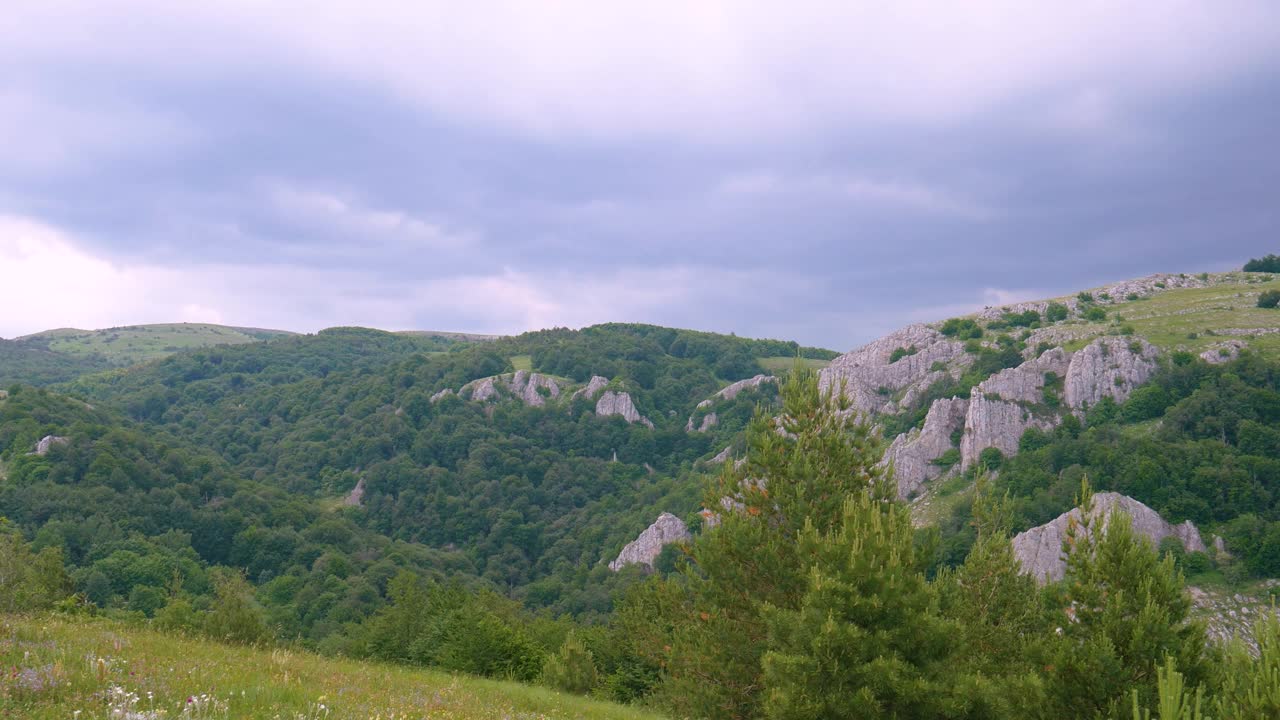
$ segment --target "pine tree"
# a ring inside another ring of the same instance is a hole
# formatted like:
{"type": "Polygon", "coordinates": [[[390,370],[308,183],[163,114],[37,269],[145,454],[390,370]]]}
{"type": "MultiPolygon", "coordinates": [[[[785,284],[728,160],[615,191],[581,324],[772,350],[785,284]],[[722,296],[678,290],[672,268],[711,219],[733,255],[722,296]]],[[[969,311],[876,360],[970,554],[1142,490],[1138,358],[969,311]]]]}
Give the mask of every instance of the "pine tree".
{"type": "Polygon", "coordinates": [[[592,654],[574,633],[570,632],[558,652],[547,657],[542,669],[542,682],[551,687],[567,692],[578,694],[588,694],[597,682],[597,672],[592,654]]]}
{"type": "Polygon", "coordinates": [[[914,534],[906,507],[865,490],[847,500],[839,527],[824,533],[810,524],[800,539],[801,553],[812,562],[803,599],[797,609],[772,608],[769,614],[771,651],[765,656],[766,716],[780,720],[820,718],[940,718],[952,716],[954,699],[944,663],[951,651],[955,627],[939,615],[935,595],[923,572],[923,564],[914,551],[914,534]]]}
{"type": "Polygon", "coordinates": [[[1032,577],[1021,572],[1009,538],[1011,514],[1007,497],[1000,500],[990,495],[987,478],[979,478],[974,492],[973,515],[977,538],[964,563],[953,571],[943,571],[935,582],[941,594],[943,615],[955,622],[956,648],[950,661],[957,670],[991,678],[995,686],[991,702],[1000,705],[1002,714],[1014,717],[1025,717],[1024,708],[1041,705],[1044,687],[1032,659],[1039,651],[1049,624],[1041,594],[1032,577]]]}
{"type": "Polygon", "coordinates": [[[1204,627],[1190,619],[1190,600],[1171,556],[1160,559],[1150,542],[1134,533],[1130,516],[1117,510],[1105,517],[1094,517],[1091,495],[1085,482],[1080,518],[1068,531],[1068,552],[1064,612],[1061,634],[1052,648],[1047,672],[1050,691],[1059,712],[1080,716],[1115,716],[1129,709],[1131,693],[1137,691],[1141,705],[1151,706],[1157,697],[1157,668],[1170,657],[1192,687],[1201,684],[1207,676],[1204,627]]]}
{"type": "Polygon", "coordinates": [[[758,716],[763,689],[762,658],[768,638],[764,607],[796,608],[804,591],[808,561],[801,557],[797,539],[806,526],[821,534],[837,525],[846,496],[880,482],[881,443],[871,428],[851,412],[841,390],[821,392],[816,374],[798,366],[781,388],[782,414],[776,418],[758,410],[748,430],[748,452],[741,467],[728,462],[707,496],[707,507],[719,510],[718,523],[703,532],[691,549],[690,561],[674,581],[682,600],[673,605],[674,616],[666,619],[671,629],[663,648],[664,677],[661,692],[676,714],[712,718],[745,718],[758,716]]]}
{"type": "Polygon", "coordinates": [[[1280,618],[1273,607],[1270,613],[1264,613],[1254,625],[1253,634],[1257,649],[1256,658],[1243,641],[1237,639],[1230,645],[1223,662],[1222,681],[1213,703],[1213,717],[1219,720],[1246,720],[1254,718],[1280,718],[1280,618]]]}

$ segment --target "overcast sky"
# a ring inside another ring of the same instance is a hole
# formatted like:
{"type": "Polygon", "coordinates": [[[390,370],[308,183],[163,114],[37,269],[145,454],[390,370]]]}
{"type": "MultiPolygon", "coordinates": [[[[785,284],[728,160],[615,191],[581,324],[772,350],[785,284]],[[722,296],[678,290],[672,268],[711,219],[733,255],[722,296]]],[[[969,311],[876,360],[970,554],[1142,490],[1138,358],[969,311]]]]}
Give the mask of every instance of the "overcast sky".
{"type": "Polygon", "coordinates": [[[624,2],[353,2],[116,0],[110,3],[9,0],[0,16],[0,337],[56,328],[191,320],[308,331],[336,325],[506,333],[551,326],[633,321],[790,339],[845,350],[908,322],[939,319],[989,304],[1061,293],[1152,272],[1223,270],[1280,247],[1280,4],[1272,0],[1005,2],[624,2]]]}

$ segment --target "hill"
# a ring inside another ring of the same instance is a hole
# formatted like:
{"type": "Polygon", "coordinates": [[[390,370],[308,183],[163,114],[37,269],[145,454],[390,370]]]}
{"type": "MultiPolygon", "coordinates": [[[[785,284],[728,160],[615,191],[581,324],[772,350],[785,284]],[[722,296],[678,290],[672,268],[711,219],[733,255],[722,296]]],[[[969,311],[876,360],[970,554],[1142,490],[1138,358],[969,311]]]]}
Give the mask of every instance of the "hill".
{"type": "Polygon", "coordinates": [[[69,328],[55,329],[16,338],[17,342],[42,346],[52,352],[72,356],[91,357],[100,356],[114,366],[127,366],[163,357],[183,350],[221,345],[243,344],[291,334],[287,331],[232,327],[200,323],[170,323],[119,327],[95,330],[82,330],[69,328]]]}
{"type": "Polygon", "coordinates": [[[0,647],[0,662],[7,670],[0,679],[0,714],[32,720],[78,717],[230,717],[254,720],[281,718],[376,718],[445,717],[463,720],[496,720],[515,717],[526,718],[641,720],[659,717],[642,711],[531,686],[386,665],[325,658],[304,651],[254,649],[164,635],[123,624],[90,619],[0,616],[5,641],[0,647]]]}

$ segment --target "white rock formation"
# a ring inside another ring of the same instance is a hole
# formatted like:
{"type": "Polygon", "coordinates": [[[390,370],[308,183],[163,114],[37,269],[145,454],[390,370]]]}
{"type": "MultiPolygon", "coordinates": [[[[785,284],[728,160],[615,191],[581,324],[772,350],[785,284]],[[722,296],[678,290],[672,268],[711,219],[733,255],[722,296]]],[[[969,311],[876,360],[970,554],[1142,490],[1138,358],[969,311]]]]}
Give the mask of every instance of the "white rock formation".
{"type": "Polygon", "coordinates": [[[575,400],[581,396],[588,400],[592,399],[608,384],[609,380],[600,376],[592,376],[586,386],[578,390],[571,395],[571,400],[575,400]]]}
{"type": "Polygon", "coordinates": [[[490,399],[496,397],[498,376],[492,376],[472,381],[464,385],[459,391],[459,395],[466,399],[477,402],[485,401],[490,399]]]}
{"type": "Polygon", "coordinates": [[[997,396],[1002,400],[1036,404],[1043,403],[1043,391],[1046,373],[1053,373],[1060,377],[1064,377],[1068,371],[1071,355],[1061,348],[1054,348],[1044,352],[1040,357],[1027,361],[1016,367],[1003,370],[989,377],[977,386],[986,396],[997,396]]]}
{"type": "Polygon", "coordinates": [[[1212,364],[1219,364],[1229,362],[1238,358],[1241,350],[1248,346],[1246,342],[1238,340],[1229,340],[1224,342],[1215,344],[1200,354],[1199,357],[1206,362],[1212,364]]]}
{"type": "Polygon", "coordinates": [[[1022,404],[987,398],[981,389],[976,388],[972,391],[965,420],[965,430],[961,442],[961,469],[966,470],[977,462],[982,451],[989,447],[997,448],[1006,455],[1016,454],[1021,436],[1029,428],[1051,429],[1057,424],[1058,418],[1054,416],[1038,416],[1022,404]]]}
{"type": "MultiPolygon", "coordinates": [[[[1015,556],[1021,564],[1023,572],[1031,575],[1040,583],[1059,580],[1065,573],[1066,559],[1063,553],[1063,544],[1070,525],[1081,521],[1083,514],[1078,507],[1049,522],[1018,534],[1012,541],[1015,556]]],[[[1188,552],[1205,552],[1206,548],[1196,527],[1189,521],[1176,525],[1169,524],[1155,511],[1137,500],[1112,492],[1094,494],[1091,519],[1102,519],[1103,526],[1113,510],[1130,515],[1135,532],[1150,539],[1156,546],[1166,537],[1176,537],[1188,552]]]]}
{"type": "Polygon", "coordinates": [[[715,464],[723,463],[730,459],[732,446],[728,446],[707,462],[715,464]]]}
{"type": "Polygon", "coordinates": [[[684,522],[670,513],[663,513],[633,541],[625,546],[616,558],[608,566],[610,570],[617,571],[628,564],[642,564],[652,569],[654,562],[666,545],[690,540],[691,536],[684,522]]]}
{"type": "Polygon", "coordinates": [[[717,400],[732,400],[743,391],[756,388],[765,383],[777,382],[777,377],[770,375],[759,374],[751,378],[738,381],[727,386],[708,399],[702,401],[698,404],[699,408],[707,407],[717,400]]]}
{"type": "Polygon", "coordinates": [[[542,407],[545,403],[545,399],[540,389],[545,389],[548,397],[555,399],[559,397],[561,389],[558,383],[553,379],[545,375],[521,370],[516,372],[509,383],[509,389],[523,401],[526,405],[534,407],[542,407]]]}
{"type": "Polygon", "coordinates": [[[652,429],[655,425],[648,419],[641,415],[635,407],[631,397],[628,392],[606,391],[601,394],[594,411],[597,416],[610,416],[614,415],[621,416],[628,424],[639,423],[652,429]]]}
{"type": "Polygon", "coordinates": [[[69,438],[61,436],[49,435],[39,440],[35,447],[34,454],[38,456],[42,456],[47,454],[54,445],[63,445],[69,442],[69,438]]]}
{"type": "Polygon", "coordinates": [[[450,388],[445,388],[433,394],[430,398],[430,402],[434,403],[449,395],[454,395],[454,390],[450,388]]]}
{"type": "Polygon", "coordinates": [[[963,343],[947,338],[935,329],[926,325],[911,325],[837,358],[820,373],[820,386],[825,389],[845,382],[845,391],[855,409],[871,413],[885,412],[895,407],[892,398],[882,393],[882,388],[891,393],[903,390],[922,389],[944,376],[945,371],[935,370],[935,365],[956,371],[961,370],[973,361],[965,351],[963,343]],[[895,349],[915,347],[917,352],[889,362],[895,349]]]}
{"type": "Polygon", "coordinates": [[[943,468],[931,462],[952,448],[951,435],[964,425],[968,404],[968,400],[956,398],[936,401],[931,405],[922,428],[912,430],[896,437],[885,454],[881,464],[893,464],[899,497],[907,498],[915,494],[924,483],[942,474],[943,468]]]}
{"type": "Polygon", "coordinates": [[[1133,389],[1147,381],[1158,368],[1156,361],[1158,350],[1143,339],[1127,337],[1101,337],[1073,355],[1065,378],[1064,399],[1069,408],[1080,411],[1097,403],[1104,397],[1111,397],[1118,403],[1125,401],[1133,389]]]}
{"type": "Polygon", "coordinates": [[[706,432],[718,423],[718,415],[714,412],[708,412],[701,420],[700,424],[695,427],[694,422],[694,416],[690,416],[684,429],[688,432],[706,432]]]}
{"type": "Polygon", "coordinates": [[[357,507],[361,505],[366,490],[364,477],[358,480],[356,485],[350,492],[347,497],[343,500],[343,505],[350,507],[357,507]]]}

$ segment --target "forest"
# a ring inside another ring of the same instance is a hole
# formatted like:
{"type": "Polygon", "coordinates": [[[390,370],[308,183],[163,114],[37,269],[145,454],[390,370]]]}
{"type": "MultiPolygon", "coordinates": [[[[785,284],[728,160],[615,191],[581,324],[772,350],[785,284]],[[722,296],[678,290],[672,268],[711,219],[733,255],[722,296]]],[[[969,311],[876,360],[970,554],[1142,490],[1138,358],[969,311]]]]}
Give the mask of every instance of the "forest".
{"type": "Polygon", "coordinates": [[[139,368],[87,375],[50,389],[14,383],[0,404],[0,565],[10,610],[49,608],[111,616],[231,642],[297,645],[325,652],[529,681],[699,717],[839,717],[852,711],[820,704],[830,694],[860,698],[883,717],[1026,717],[1029,697],[1047,718],[1087,706],[1088,716],[1119,717],[1166,700],[1177,677],[1226,718],[1280,705],[1265,689],[1280,646],[1274,626],[1257,630],[1262,655],[1212,645],[1188,614],[1183,578],[1209,574],[1234,582],[1280,574],[1280,367],[1249,354],[1219,366],[1178,354],[1124,404],[1104,402],[1050,432],[1028,431],[1016,457],[993,457],[969,478],[976,485],[937,529],[914,529],[908,507],[886,492],[882,432],[847,415],[800,364],[782,380],[713,404],[721,423],[704,434],[684,431],[686,416],[727,382],[761,373],[763,357],[829,357],[823,350],[646,326],[612,325],[577,331],[553,330],[485,343],[455,343],[353,329],[182,353],[139,368]],[[1007,539],[1086,500],[1091,489],[1126,492],[1175,521],[1190,519],[1227,540],[1232,560],[1175,557],[1134,538],[1121,521],[1095,539],[1100,553],[1071,565],[1067,580],[1041,589],[1018,573],[1007,539]],[[435,393],[513,368],[517,356],[528,356],[535,370],[580,382],[602,372],[631,393],[654,429],[594,415],[584,398],[538,409],[512,400],[489,405],[435,393]],[[604,564],[662,511],[687,520],[695,540],[666,549],[652,574],[634,565],[614,574],[604,564]],[[713,467],[706,459],[728,445],[746,462],[713,467]],[[61,438],[40,455],[31,450],[48,436],[61,438]],[[361,502],[344,501],[359,482],[361,502]]]}

